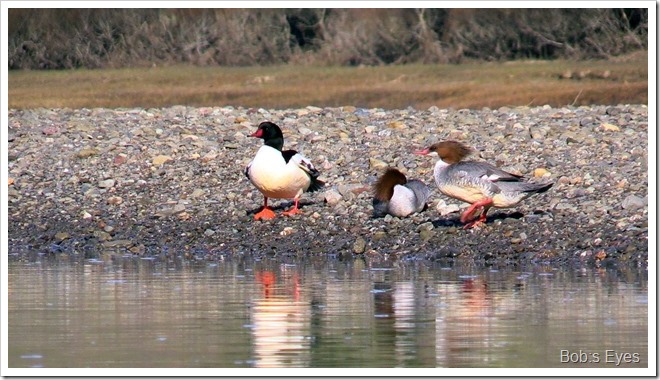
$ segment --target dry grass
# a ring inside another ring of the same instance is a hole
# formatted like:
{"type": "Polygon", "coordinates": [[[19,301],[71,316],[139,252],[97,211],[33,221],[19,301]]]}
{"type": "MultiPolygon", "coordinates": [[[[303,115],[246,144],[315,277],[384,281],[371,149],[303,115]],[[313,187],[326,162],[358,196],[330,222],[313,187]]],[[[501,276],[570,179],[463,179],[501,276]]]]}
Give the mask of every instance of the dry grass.
{"type": "Polygon", "coordinates": [[[604,61],[520,61],[505,63],[467,63],[459,65],[412,65],[373,67],[322,67],[300,66],[250,67],[242,68],[176,66],[172,67],[58,71],[9,71],[9,108],[161,107],[179,104],[195,106],[233,106],[279,108],[292,108],[310,105],[397,108],[413,107],[423,109],[433,105],[443,108],[471,108],[525,105],[535,106],[548,104],[552,106],[633,103],[645,104],[648,100],[648,55],[639,53],[624,59],[604,61]]]}

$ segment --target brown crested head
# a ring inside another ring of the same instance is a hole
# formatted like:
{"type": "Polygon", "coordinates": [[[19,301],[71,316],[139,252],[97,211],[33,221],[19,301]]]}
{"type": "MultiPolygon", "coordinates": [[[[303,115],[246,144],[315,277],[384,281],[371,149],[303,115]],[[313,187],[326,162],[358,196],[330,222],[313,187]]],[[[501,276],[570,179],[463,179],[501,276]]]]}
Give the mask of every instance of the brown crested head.
{"type": "Polygon", "coordinates": [[[374,198],[385,202],[390,200],[392,198],[394,191],[394,187],[397,185],[402,185],[408,182],[405,175],[398,170],[390,167],[383,173],[374,186],[374,198]]]}
{"type": "Polygon", "coordinates": [[[453,164],[459,162],[472,153],[472,150],[468,147],[461,143],[456,141],[444,141],[431,145],[428,149],[429,153],[432,152],[436,152],[441,160],[449,164],[453,164]]]}

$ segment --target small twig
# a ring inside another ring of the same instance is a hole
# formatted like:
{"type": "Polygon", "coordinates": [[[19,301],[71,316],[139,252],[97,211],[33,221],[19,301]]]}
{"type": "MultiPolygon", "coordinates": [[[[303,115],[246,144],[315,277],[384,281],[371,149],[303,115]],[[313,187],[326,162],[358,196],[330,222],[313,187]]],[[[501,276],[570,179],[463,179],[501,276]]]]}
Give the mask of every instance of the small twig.
{"type": "Polygon", "coordinates": [[[574,100],[570,105],[573,106],[577,101],[583,90],[584,89],[580,89],[580,90],[576,96],[574,100]]]}

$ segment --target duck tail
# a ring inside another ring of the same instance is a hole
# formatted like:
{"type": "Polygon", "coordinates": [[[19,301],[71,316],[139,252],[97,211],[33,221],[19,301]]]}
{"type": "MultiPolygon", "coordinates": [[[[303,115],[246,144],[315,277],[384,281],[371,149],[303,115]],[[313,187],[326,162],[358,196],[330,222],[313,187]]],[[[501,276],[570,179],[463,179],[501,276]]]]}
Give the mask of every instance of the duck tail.
{"type": "Polygon", "coordinates": [[[321,180],[318,179],[318,173],[317,176],[310,176],[310,181],[311,179],[310,185],[306,191],[308,192],[312,192],[317,191],[321,189],[325,186],[325,182],[321,180]]]}
{"type": "Polygon", "coordinates": [[[555,184],[551,182],[549,183],[527,183],[526,186],[527,188],[523,191],[530,193],[536,193],[538,194],[543,193],[550,189],[550,188],[555,184]]]}

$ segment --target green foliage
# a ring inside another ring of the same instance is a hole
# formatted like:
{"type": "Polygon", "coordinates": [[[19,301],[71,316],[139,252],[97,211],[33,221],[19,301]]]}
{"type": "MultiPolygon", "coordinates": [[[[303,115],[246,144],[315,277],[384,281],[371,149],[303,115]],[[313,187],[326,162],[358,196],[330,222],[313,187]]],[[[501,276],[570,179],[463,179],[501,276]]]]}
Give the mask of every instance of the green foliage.
{"type": "Polygon", "coordinates": [[[488,60],[506,60],[526,58],[556,59],[561,58],[577,59],[602,58],[648,48],[648,13],[646,9],[195,9],[9,9],[9,69],[55,69],[166,65],[179,64],[241,66],[284,64],[346,65],[350,66],[410,63],[457,63],[467,59],[488,60]]]}

